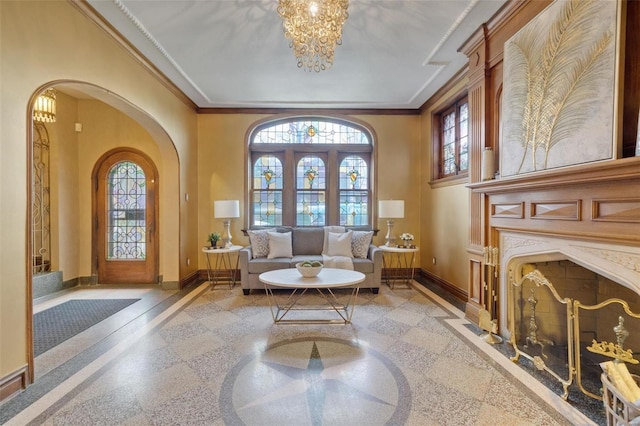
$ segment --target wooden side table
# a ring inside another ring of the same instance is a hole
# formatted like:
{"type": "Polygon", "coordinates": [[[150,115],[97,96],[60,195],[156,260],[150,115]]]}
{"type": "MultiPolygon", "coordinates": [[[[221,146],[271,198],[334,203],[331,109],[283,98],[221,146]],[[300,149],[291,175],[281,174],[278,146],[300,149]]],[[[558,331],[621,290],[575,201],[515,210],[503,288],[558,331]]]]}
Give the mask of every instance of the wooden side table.
{"type": "Polygon", "coordinates": [[[215,248],[203,247],[202,252],[206,254],[208,280],[211,287],[213,287],[224,282],[229,282],[230,289],[234,287],[236,283],[236,274],[238,269],[239,257],[239,252],[244,246],[234,245],[227,248],[215,248]],[[232,254],[235,254],[235,264],[232,269],[232,254]],[[213,263],[211,257],[213,257],[213,263]]]}
{"type": "Polygon", "coordinates": [[[395,282],[404,283],[409,287],[414,277],[414,266],[416,254],[420,248],[415,246],[410,248],[384,246],[378,246],[383,252],[383,269],[386,270],[386,282],[389,287],[393,289],[395,282]]]}

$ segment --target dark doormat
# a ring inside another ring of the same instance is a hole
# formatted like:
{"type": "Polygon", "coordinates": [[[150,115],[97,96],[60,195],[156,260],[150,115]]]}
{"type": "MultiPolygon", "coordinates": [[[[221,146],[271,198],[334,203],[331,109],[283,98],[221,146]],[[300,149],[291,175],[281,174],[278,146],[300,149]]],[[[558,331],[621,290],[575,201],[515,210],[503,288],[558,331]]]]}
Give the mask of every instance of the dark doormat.
{"type": "Polygon", "coordinates": [[[68,301],[34,315],[33,321],[34,339],[34,356],[37,356],[56,346],[66,340],[109,317],[140,299],[80,299],[68,301]]]}

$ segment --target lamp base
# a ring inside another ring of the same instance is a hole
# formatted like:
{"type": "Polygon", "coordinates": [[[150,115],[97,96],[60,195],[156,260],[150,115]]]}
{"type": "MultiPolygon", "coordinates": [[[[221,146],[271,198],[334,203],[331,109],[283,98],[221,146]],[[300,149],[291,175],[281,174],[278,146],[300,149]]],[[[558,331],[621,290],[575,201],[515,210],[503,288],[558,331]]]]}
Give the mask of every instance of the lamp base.
{"type": "Polygon", "coordinates": [[[387,233],[385,237],[385,246],[390,247],[395,247],[396,245],[396,237],[395,237],[393,229],[394,225],[394,221],[392,220],[387,220],[387,224],[388,228],[387,233]]]}
{"type": "Polygon", "coordinates": [[[224,248],[229,248],[233,245],[232,242],[232,238],[230,230],[231,222],[229,218],[228,220],[224,220],[225,232],[226,234],[224,238],[222,239],[224,243],[224,248]]]}

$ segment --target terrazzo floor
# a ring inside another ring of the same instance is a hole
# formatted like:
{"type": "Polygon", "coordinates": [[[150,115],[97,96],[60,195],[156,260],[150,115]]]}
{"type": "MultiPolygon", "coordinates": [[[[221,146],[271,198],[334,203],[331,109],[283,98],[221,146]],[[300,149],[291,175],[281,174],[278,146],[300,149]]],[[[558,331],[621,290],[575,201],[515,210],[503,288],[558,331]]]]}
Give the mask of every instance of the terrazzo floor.
{"type": "MultiPolygon", "coordinates": [[[[541,425],[594,424],[588,418],[512,363],[473,332],[460,310],[418,283],[409,288],[383,286],[377,296],[363,289],[359,294],[351,325],[274,325],[264,291],[243,295],[240,286],[211,288],[205,283],[178,292],[165,292],[156,288],[108,289],[100,296],[122,298],[141,297],[140,301],[36,359],[36,383],[0,406],[0,424],[15,425],[334,425],[541,425]]],[[[48,306],[76,297],[98,297],[97,290],[80,289],[43,302],[48,306]]]]}

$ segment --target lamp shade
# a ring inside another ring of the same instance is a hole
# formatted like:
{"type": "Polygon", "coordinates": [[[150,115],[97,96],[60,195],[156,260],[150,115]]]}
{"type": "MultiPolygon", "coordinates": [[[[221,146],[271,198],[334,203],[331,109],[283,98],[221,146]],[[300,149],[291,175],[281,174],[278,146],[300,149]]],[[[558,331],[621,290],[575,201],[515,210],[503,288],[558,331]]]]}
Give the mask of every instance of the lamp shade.
{"type": "Polygon", "coordinates": [[[380,218],[404,218],[404,200],[380,200],[378,205],[379,215],[380,218]]]}
{"type": "Polygon", "coordinates": [[[214,218],[236,218],[240,217],[239,200],[220,200],[218,201],[214,201],[214,218]]]}

